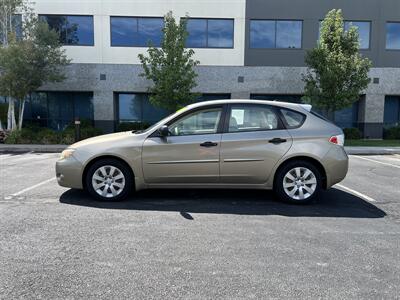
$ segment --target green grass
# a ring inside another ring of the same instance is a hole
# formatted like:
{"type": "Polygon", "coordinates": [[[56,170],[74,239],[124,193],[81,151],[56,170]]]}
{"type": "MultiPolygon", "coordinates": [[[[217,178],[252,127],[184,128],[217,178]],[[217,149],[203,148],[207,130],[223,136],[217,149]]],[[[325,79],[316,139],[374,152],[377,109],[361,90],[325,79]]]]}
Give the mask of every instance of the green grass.
{"type": "Polygon", "coordinates": [[[389,147],[400,147],[400,140],[365,140],[359,139],[361,140],[345,140],[345,146],[362,146],[389,147]]]}

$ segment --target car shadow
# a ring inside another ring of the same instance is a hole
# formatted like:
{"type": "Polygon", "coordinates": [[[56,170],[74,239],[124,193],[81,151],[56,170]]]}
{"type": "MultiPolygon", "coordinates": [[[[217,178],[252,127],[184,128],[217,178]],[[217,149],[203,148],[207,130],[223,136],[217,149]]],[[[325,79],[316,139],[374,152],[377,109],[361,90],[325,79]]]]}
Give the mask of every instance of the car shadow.
{"type": "Polygon", "coordinates": [[[271,191],[251,190],[146,190],[135,193],[128,200],[121,202],[101,202],[93,200],[86,192],[79,190],[68,190],[61,195],[59,201],[64,204],[83,206],[104,209],[138,210],[149,211],[170,211],[179,212],[184,219],[194,220],[190,213],[226,214],[249,215],[278,215],[292,217],[329,217],[352,218],[382,218],[387,214],[374,205],[356,196],[338,189],[334,188],[324,191],[316,202],[309,205],[294,205],[280,202],[271,191]]]}

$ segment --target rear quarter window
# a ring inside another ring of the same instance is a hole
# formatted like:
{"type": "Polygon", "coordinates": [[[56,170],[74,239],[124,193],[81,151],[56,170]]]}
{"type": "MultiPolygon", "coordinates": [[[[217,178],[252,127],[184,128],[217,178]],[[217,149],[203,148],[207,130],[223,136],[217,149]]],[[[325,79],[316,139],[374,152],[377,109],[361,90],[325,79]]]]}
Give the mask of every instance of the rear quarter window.
{"type": "Polygon", "coordinates": [[[305,119],[306,118],[304,114],[291,110],[287,109],[280,109],[281,112],[283,117],[283,121],[287,129],[291,129],[298,128],[304,123],[305,119]]]}

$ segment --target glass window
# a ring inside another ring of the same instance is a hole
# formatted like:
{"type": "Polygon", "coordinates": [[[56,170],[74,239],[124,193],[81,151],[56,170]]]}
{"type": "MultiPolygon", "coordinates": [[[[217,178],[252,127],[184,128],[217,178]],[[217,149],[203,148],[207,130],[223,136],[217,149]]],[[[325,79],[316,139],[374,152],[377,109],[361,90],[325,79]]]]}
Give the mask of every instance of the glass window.
{"type": "Polygon", "coordinates": [[[77,118],[84,120],[93,120],[93,94],[89,92],[35,92],[28,98],[26,103],[24,117],[25,120],[33,122],[41,126],[45,126],[57,130],[62,130],[77,118]]]}
{"type": "Polygon", "coordinates": [[[111,27],[111,46],[121,46],[142,47],[146,47],[150,44],[156,47],[160,47],[162,42],[164,22],[163,18],[155,18],[117,17],[110,17],[111,27]]]}
{"type": "Polygon", "coordinates": [[[302,40],[302,21],[286,20],[250,20],[250,48],[301,48],[302,40]]]}
{"type": "Polygon", "coordinates": [[[177,136],[188,135],[211,134],[217,133],[219,123],[221,115],[222,109],[220,108],[213,108],[209,109],[201,110],[185,116],[176,121],[168,127],[172,135],[177,136]]]}
{"type": "Polygon", "coordinates": [[[94,46],[94,33],[93,16],[76,16],[54,15],[41,15],[40,17],[43,21],[47,22],[50,28],[58,32],[60,36],[60,42],[65,45],[79,45],[94,46]]]}
{"type": "Polygon", "coordinates": [[[186,46],[190,48],[233,48],[234,32],[234,21],[231,19],[187,19],[187,30],[189,34],[186,42],[186,46]]]}
{"type": "Polygon", "coordinates": [[[252,131],[269,130],[278,129],[278,118],[274,111],[270,108],[266,107],[251,105],[246,106],[233,106],[231,110],[230,118],[229,123],[229,127],[228,131],[231,132],[252,131]]]}
{"type": "Polygon", "coordinates": [[[360,49],[369,49],[370,47],[370,29],[371,23],[368,21],[345,21],[344,27],[345,26],[346,31],[350,29],[351,25],[352,26],[356,27],[359,35],[360,45],[360,49]]]}
{"type": "Polygon", "coordinates": [[[208,47],[217,48],[233,48],[233,20],[210,19],[208,22],[208,47]]]}
{"type": "Polygon", "coordinates": [[[118,106],[119,122],[136,122],[149,124],[153,124],[159,121],[164,117],[168,115],[168,112],[165,110],[154,106],[150,103],[149,99],[149,95],[144,93],[121,93],[117,95],[118,106]]]}
{"type": "Polygon", "coordinates": [[[388,22],[386,25],[386,49],[395,50],[400,50],[400,22],[398,23],[393,23],[388,22]]]}
{"type": "Polygon", "coordinates": [[[137,19],[128,17],[111,17],[110,21],[111,23],[111,46],[134,46],[134,41],[138,39],[137,34],[137,19]]]}
{"type": "Polygon", "coordinates": [[[290,129],[292,128],[296,128],[302,125],[303,122],[305,117],[303,114],[290,110],[285,109],[281,109],[282,114],[284,119],[286,123],[286,127],[290,129]]]}
{"type": "Polygon", "coordinates": [[[189,33],[188,37],[186,41],[186,45],[187,47],[196,48],[203,48],[207,47],[207,20],[203,19],[189,19],[187,22],[187,30],[189,33]]]}
{"type": "Polygon", "coordinates": [[[302,38],[302,21],[277,21],[276,28],[276,48],[301,48],[302,38]]]}
{"type": "Polygon", "coordinates": [[[386,96],[385,98],[384,111],[384,121],[385,125],[394,126],[399,124],[400,120],[400,97],[398,96],[386,96]]]}
{"type": "Polygon", "coordinates": [[[250,48],[275,48],[275,21],[257,20],[250,20],[250,48]]]}

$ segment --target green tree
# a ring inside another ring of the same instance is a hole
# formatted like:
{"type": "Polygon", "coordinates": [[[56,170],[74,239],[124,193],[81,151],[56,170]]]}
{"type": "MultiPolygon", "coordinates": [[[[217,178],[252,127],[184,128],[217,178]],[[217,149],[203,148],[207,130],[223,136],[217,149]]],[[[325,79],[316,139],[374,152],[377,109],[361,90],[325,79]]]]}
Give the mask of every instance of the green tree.
{"type": "Polygon", "coordinates": [[[35,91],[45,83],[52,82],[58,82],[66,79],[63,72],[65,66],[70,63],[61,47],[58,34],[54,31],[49,29],[47,24],[38,20],[36,16],[28,12],[24,16],[23,37],[17,38],[12,34],[8,34],[7,42],[0,47],[0,95],[4,95],[8,97],[9,104],[8,129],[13,130],[22,128],[25,100],[29,94],[35,91]],[[18,105],[18,126],[15,121],[15,107],[16,102],[18,105]]]}
{"type": "Polygon", "coordinates": [[[321,25],[320,38],[317,47],[307,52],[305,60],[308,69],[306,74],[303,74],[303,80],[305,83],[305,95],[302,99],[325,111],[329,118],[333,119],[333,112],[348,107],[354,102],[358,100],[360,94],[368,85],[370,81],[368,75],[371,65],[369,58],[364,58],[359,52],[359,38],[357,29],[353,25],[348,31],[344,30],[344,24],[341,10],[334,9],[327,14],[321,25]]]}
{"type": "Polygon", "coordinates": [[[150,102],[155,105],[161,107],[170,111],[174,111],[192,102],[196,99],[197,95],[191,92],[193,88],[197,86],[195,79],[197,75],[193,68],[200,63],[192,58],[195,52],[191,49],[186,49],[185,44],[188,34],[186,27],[187,19],[182,19],[178,24],[170,11],[164,18],[165,24],[163,30],[164,36],[160,49],[150,45],[148,52],[148,56],[141,54],[139,56],[144,72],[140,75],[152,81],[153,85],[148,90],[150,94],[150,102]]]}

